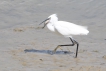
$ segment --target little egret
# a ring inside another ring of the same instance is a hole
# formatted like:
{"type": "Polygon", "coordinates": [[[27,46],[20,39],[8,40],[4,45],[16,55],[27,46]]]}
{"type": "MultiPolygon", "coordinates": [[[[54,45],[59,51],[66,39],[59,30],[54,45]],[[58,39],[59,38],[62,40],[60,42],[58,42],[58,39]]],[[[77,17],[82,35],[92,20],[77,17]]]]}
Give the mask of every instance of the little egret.
{"type": "Polygon", "coordinates": [[[44,23],[44,27],[41,28],[44,28],[47,24],[48,29],[52,31],[53,32],[59,33],[60,34],[66,37],[69,37],[72,42],[72,44],[63,45],[59,45],[54,49],[53,53],[55,53],[58,48],[62,46],[75,46],[73,45],[77,44],[76,53],[75,59],[76,58],[77,58],[79,43],[71,37],[73,36],[71,35],[86,35],[90,32],[86,29],[88,28],[84,26],[76,25],[76,24],[64,21],[58,21],[58,18],[56,14],[53,14],[51,15],[45,20],[41,23],[39,25],[43,23],[44,23]]]}

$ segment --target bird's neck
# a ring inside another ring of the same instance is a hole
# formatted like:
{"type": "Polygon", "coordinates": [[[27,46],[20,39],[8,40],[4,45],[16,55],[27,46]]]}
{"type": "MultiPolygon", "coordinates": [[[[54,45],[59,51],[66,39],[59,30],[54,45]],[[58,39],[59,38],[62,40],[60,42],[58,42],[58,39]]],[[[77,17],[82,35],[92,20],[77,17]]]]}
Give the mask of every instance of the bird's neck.
{"type": "Polygon", "coordinates": [[[54,25],[58,20],[58,18],[56,17],[52,17],[48,24],[47,25],[48,29],[52,31],[53,32],[55,32],[55,28],[54,25]]]}
{"type": "Polygon", "coordinates": [[[55,32],[55,29],[53,23],[48,23],[47,26],[50,31],[55,32]]]}

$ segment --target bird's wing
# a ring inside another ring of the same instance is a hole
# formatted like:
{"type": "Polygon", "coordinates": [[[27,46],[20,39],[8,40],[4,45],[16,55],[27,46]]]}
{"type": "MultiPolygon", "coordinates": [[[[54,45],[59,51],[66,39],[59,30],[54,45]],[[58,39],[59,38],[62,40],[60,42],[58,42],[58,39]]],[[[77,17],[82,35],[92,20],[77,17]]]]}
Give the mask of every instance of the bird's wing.
{"type": "Polygon", "coordinates": [[[63,21],[59,21],[55,23],[55,29],[60,33],[63,35],[68,35],[66,36],[71,35],[84,35],[88,33],[89,32],[85,26],[82,26],[78,25],[68,22],[63,21]]]}

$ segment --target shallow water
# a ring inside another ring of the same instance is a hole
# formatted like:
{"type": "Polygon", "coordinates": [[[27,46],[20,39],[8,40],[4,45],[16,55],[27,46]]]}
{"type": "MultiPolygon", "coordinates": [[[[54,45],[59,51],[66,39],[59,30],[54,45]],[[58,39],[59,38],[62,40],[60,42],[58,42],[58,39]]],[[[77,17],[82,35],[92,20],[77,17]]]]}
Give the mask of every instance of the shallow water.
{"type": "Polygon", "coordinates": [[[106,19],[106,1],[104,0],[77,0],[60,0],[55,1],[41,0],[13,0],[0,0],[0,40],[1,38],[0,45],[0,65],[0,70],[3,71],[12,71],[10,70],[19,71],[24,71],[22,70],[29,71],[57,71],[104,71],[106,70],[105,65],[106,67],[106,53],[105,55],[106,50],[105,46],[106,42],[106,32],[105,34],[106,28],[106,19]],[[54,13],[58,14],[59,20],[63,20],[71,22],[80,25],[87,26],[90,33],[86,36],[73,36],[74,39],[80,43],[79,49],[78,58],[74,58],[75,54],[76,46],[70,47],[62,47],[56,51],[56,53],[52,55],[50,54],[54,49],[57,45],[64,44],[69,44],[71,43],[69,39],[62,36],[55,35],[55,34],[50,31],[47,28],[43,29],[37,27],[41,27],[44,25],[39,26],[39,22],[40,23],[50,15],[54,13]]]}

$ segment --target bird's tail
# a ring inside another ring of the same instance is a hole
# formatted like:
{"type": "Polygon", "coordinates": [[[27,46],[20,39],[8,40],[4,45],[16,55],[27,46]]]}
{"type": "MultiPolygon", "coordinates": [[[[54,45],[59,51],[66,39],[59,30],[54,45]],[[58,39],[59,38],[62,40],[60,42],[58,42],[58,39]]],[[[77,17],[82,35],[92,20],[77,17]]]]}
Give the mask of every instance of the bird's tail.
{"type": "Polygon", "coordinates": [[[87,35],[89,33],[88,28],[87,26],[83,26],[84,29],[85,27],[84,34],[87,35]]]}

